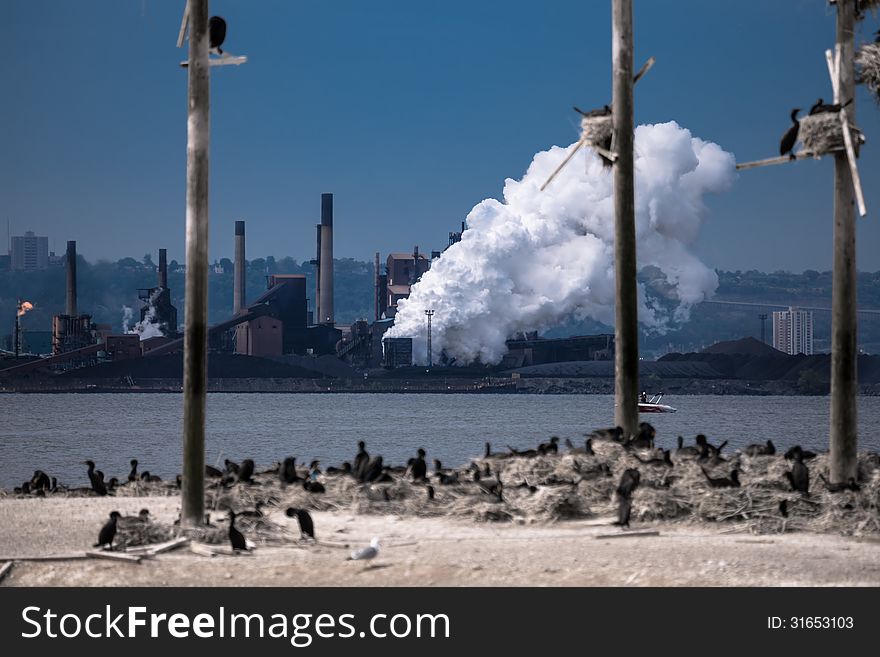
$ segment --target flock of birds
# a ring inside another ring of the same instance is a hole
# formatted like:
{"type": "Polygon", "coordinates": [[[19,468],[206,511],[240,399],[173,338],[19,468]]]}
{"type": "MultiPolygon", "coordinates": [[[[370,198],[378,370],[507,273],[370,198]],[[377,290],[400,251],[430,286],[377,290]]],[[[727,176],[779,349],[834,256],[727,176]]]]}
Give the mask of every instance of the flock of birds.
{"type": "MultiPolygon", "coordinates": [[[[360,484],[390,482],[401,476],[425,487],[428,502],[435,498],[435,485],[446,486],[474,482],[480,491],[499,502],[503,502],[505,490],[512,488],[528,488],[533,494],[538,488],[527,481],[514,482],[502,481],[500,467],[492,468],[491,461],[554,455],[560,454],[559,437],[553,437],[531,449],[517,449],[508,445],[507,451],[493,452],[490,442],[485,444],[482,467],[474,461],[464,470],[446,469],[438,459],[433,459],[433,471],[429,471],[425,450],[420,448],[405,466],[388,466],[381,455],[370,455],[363,440],[359,442],[353,460],[322,471],[318,460],[311,461],[306,472],[297,467],[296,458],[290,457],[259,474],[276,474],[282,487],[299,484],[306,492],[317,494],[326,493],[325,486],[318,480],[321,475],[351,477],[360,484]]],[[[569,454],[593,456],[594,441],[604,441],[618,445],[638,461],[648,467],[674,468],[677,460],[688,459],[697,461],[710,489],[742,487],[739,468],[722,454],[727,441],[714,446],[704,434],[697,435],[693,445],[686,445],[680,435],[676,450],[655,448],[656,429],[644,421],[635,435],[629,436],[619,427],[596,430],[588,434],[582,446],[576,446],[567,438],[564,444],[569,454]],[[714,476],[707,467],[716,468],[725,464],[734,466],[725,476],[714,476]]],[[[58,490],[89,490],[98,497],[112,494],[120,482],[115,476],[108,481],[92,460],[84,461],[90,486],[83,489],[65,489],[40,469],[15,492],[41,495],[58,490]]],[[[215,488],[254,484],[255,464],[251,458],[238,463],[226,459],[223,470],[207,465],[204,472],[215,488]]],[[[791,490],[806,496],[810,495],[810,472],[805,462],[815,457],[815,453],[794,445],[783,456],[792,462],[790,469],[784,472],[785,481],[791,490]]],[[[629,527],[633,496],[643,477],[637,466],[624,470],[615,491],[618,498],[618,525],[629,527]]],[[[263,507],[279,500],[272,498],[266,501],[257,501],[254,508],[237,512],[230,507],[228,511],[228,535],[233,551],[247,550],[251,547],[235,524],[236,517],[264,517],[263,507]]],[[[313,518],[305,508],[286,508],[286,515],[297,520],[303,540],[316,541],[313,518]]],[[[95,547],[112,547],[120,514],[114,510],[101,530],[95,547]]],[[[748,457],[774,456],[778,453],[772,439],[762,443],[749,445],[740,451],[748,457]]],[[[846,482],[830,482],[820,472],[819,476],[828,492],[857,491],[861,488],[853,477],[846,482]]],[[[139,462],[133,458],[127,482],[159,482],[161,478],[146,471],[138,472],[139,462]]],[[[350,560],[367,560],[375,558],[379,549],[378,539],[374,539],[370,546],[351,554],[350,560]]],[[[151,522],[149,511],[145,509],[132,521],[151,522]]],[[[610,468],[605,463],[598,465],[602,475],[613,476],[610,468]]],[[[784,500],[779,508],[781,514],[787,517],[787,506],[784,500]]],[[[382,488],[386,501],[390,500],[387,488],[382,488]]],[[[178,474],[176,483],[179,488],[181,479],[178,474]]]]}

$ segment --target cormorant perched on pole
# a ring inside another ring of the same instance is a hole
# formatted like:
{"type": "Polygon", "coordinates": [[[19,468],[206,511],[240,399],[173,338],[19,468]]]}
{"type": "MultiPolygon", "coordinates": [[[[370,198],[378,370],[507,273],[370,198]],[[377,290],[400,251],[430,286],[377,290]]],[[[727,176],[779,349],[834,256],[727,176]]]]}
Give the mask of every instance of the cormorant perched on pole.
{"type": "Polygon", "coordinates": [[[612,112],[612,108],[606,104],[602,108],[594,109],[589,111],[585,111],[575,106],[573,108],[576,112],[587,118],[598,118],[607,116],[611,116],[612,112]]]}
{"type": "Polygon", "coordinates": [[[209,46],[210,50],[214,50],[219,54],[224,54],[220,47],[225,40],[227,28],[226,20],[218,16],[212,16],[209,20],[209,46]]]}
{"type": "Polygon", "coordinates": [[[837,113],[843,108],[849,105],[852,101],[852,99],[842,104],[825,104],[823,99],[819,98],[815,104],[811,108],[808,115],[813,115],[823,113],[837,113]]]}
{"type": "Polygon", "coordinates": [[[108,545],[112,550],[112,543],[117,531],[117,519],[122,515],[117,511],[112,511],[110,514],[110,520],[108,520],[99,532],[98,542],[92,547],[99,547],[103,548],[108,545]]]}
{"type": "Polygon", "coordinates": [[[780,142],[780,156],[789,155],[790,159],[795,159],[793,149],[797,140],[800,124],[797,118],[800,109],[793,109],[791,112],[791,119],[793,124],[783,136],[780,142]]]}

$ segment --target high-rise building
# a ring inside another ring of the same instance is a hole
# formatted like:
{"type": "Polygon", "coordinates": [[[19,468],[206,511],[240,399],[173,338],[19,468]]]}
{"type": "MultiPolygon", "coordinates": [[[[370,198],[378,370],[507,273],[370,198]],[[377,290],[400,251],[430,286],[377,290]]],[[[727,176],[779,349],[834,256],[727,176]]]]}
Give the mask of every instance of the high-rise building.
{"type": "Polygon", "coordinates": [[[802,354],[813,355],[813,313],[790,306],[787,311],[773,311],[773,347],[783,352],[791,355],[802,354]]]}
{"type": "Polygon", "coordinates": [[[35,235],[32,231],[28,231],[22,236],[13,236],[11,244],[11,266],[12,270],[33,271],[47,268],[49,260],[48,251],[48,237],[35,235]]]}

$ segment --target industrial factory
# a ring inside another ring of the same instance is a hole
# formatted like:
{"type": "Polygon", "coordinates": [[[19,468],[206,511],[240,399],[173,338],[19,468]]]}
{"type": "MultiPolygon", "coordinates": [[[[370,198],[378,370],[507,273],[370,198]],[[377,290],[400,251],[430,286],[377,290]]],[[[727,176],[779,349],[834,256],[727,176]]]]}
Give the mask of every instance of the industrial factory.
{"type": "MultiPolygon", "coordinates": [[[[268,274],[264,293],[249,302],[246,298],[246,222],[235,221],[232,316],[208,328],[209,350],[216,363],[235,363],[236,377],[265,376],[261,371],[280,372],[271,362],[297,367],[302,377],[369,376],[369,372],[414,368],[412,338],[382,338],[392,325],[400,303],[443,252],[432,250],[429,257],[416,246],[409,252],[390,252],[383,262],[379,253],[374,254],[374,317],[343,326],[336,324],[334,310],[333,193],[321,195],[320,221],[316,226],[315,281],[312,309],[304,274],[268,274]]],[[[21,317],[31,304],[20,300],[13,334],[14,353],[0,362],[0,386],[9,387],[15,380],[45,380],[56,375],[73,374],[80,376],[104,372],[113,377],[123,370],[133,372],[124,378],[150,377],[153,370],[166,372],[169,360],[179,364],[184,342],[168,283],[167,249],[159,249],[156,286],[136,290],[141,303],[139,323],[119,335],[108,325],[96,325],[89,314],[80,312],[77,303],[76,241],[66,243],[66,311],[52,318],[51,355],[39,357],[22,353],[21,317]]],[[[613,359],[613,339],[609,336],[544,341],[536,335],[511,337],[509,354],[497,369],[571,360],[613,359]]],[[[462,222],[461,231],[450,232],[447,248],[461,240],[466,227],[462,222]]]]}

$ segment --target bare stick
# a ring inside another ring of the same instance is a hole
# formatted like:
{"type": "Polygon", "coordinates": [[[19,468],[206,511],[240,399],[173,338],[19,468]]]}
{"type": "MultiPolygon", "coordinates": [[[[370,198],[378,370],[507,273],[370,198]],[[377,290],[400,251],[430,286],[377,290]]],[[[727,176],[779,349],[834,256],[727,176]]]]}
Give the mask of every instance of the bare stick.
{"type": "Polygon", "coordinates": [[[602,534],[594,536],[597,539],[605,539],[628,538],[636,537],[635,538],[643,537],[660,536],[660,531],[635,531],[633,532],[625,532],[613,534],[602,534]]]}
{"type": "MultiPolygon", "coordinates": [[[[747,162],[737,164],[735,169],[742,170],[766,166],[785,164],[793,161],[817,157],[813,152],[803,151],[799,151],[793,159],[789,156],[782,156],[747,162]]],[[[830,152],[842,151],[844,149],[832,149],[830,152]]]]}
{"type": "Polygon", "coordinates": [[[586,138],[582,137],[574,146],[566,157],[558,167],[553,172],[544,184],[541,186],[540,191],[543,191],[552,181],[561,170],[573,157],[576,153],[586,142],[586,138]]]}
{"type": "Polygon", "coordinates": [[[652,68],[655,63],[655,57],[651,56],[645,63],[634,77],[633,82],[635,84],[652,68]]]}
{"type": "Polygon", "coordinates": [[[136,563],[140,563],[142,556],[109,551],[88,551],[84,553],[87,557],[128,562],[136,563]]]}
{"type": "Polygon", "coordinates": [[[9,561],[0,566],[0,583],[12,569],[14,565],[14,561],[9,561]]]}

